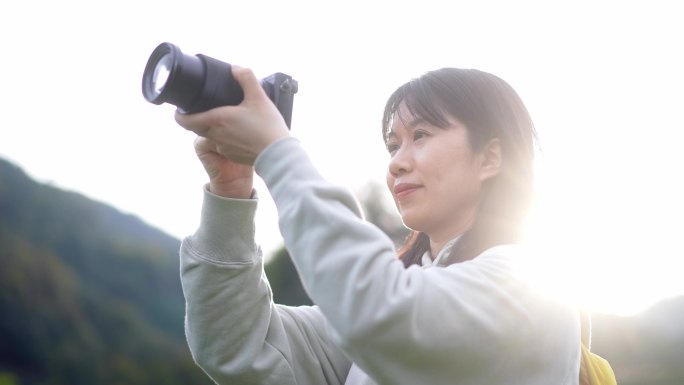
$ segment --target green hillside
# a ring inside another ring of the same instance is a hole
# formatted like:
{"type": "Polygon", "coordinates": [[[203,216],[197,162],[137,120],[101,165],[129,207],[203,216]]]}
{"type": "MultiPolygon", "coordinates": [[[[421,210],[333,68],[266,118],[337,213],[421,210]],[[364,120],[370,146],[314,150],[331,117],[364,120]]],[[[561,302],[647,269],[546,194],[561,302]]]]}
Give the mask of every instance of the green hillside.
{"type": "Polygon", "coordinates": [[[180,285],[178,265],[178,240],[148,226],[140,220],[77,194],[34,182],[15,166],[0,160],[0,331],[0,384],[207,384],[211,383],[192,360],[184,340],[183,324],[184,302],[180,285]]]}

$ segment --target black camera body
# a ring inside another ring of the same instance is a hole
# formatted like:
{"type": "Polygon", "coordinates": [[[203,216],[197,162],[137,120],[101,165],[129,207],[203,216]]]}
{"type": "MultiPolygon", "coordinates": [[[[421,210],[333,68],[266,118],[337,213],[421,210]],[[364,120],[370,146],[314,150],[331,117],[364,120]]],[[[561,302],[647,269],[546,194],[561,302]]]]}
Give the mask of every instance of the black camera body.
{"type": "MultiPolygon", "coordinates": [[[[162,43],[153,51],[148,60],[142,79],[142,91],[146,100],[155,104],[169,103],[176,106],[181,113],[193,113],[205,111],[219,106],[240,104],[244,97],[243,91],[238,82],[232,77],[231,65],[205,55],[200,54],[193,56],[184,54],[178,47],[170,43],[162,43]]],[[[280,112],[289,128],[291,123],[294,95],[298,90],[298,82],[288,75],[281,73],[275,73],[261,80],[261,86],[280,112]]]]}

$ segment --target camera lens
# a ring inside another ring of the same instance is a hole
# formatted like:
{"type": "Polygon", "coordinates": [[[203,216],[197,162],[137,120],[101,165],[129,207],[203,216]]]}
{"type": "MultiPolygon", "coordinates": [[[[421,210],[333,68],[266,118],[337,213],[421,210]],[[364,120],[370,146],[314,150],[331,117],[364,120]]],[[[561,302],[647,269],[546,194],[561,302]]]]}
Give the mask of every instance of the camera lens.
{"type": "Polygon", "coordinates": [[[239,85],[232,77],[231,65],[201,54],[195,55],[186,55],[175,45],[168,43],[162,43],[153,51],[148,60],[142,80],[142,88],[143,94],[147,101],[156,104],[168,103],[177,106],[179,111],[183,113],[191,113],[203,111],[222,105],[235,105],[240,103],[243,97],[242,91],[239,85]]]}
{"type": "Polygon", "coordinates": [[[169,77],[171,71],[172,61],[171,53],[167,53],[160,59],[155,68],[152,80],[154,93],[157,97],[163,91],[165,87],[169,77]]]}
{"type": "Polygon", "coordinates": [[[183,54],[179,48],[169,43],[162,43],[153,51],[148,60],[142,80],[142,89],[145,99],[154,104],[170,103],[181,108],[186,108],[194,104],[202,90],[203,85],[206,76],[204,66],[198,57],[183,54]]]}

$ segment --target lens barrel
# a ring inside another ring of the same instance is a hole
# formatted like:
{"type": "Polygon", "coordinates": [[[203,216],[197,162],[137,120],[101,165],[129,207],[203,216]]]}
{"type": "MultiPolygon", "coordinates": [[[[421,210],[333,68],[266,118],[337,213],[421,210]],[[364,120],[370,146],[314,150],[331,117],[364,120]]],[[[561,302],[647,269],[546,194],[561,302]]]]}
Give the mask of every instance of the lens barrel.
{"type": "Polygon", "coordinates": [[[142,79],[142,89],[145,99],[150,102],[156,104],[168,103],[177,106],[181,113],[192,113],[199,112],[223,105],[236,105],[240,103],[244,96],[241,88],[232,75],[230,64],[199,54],[194,56],[185,54],[176,46],[170,43],[162,43],[153,51],[148,60],[142,79]],[[168,70],[168,74],[160,73],[168,70]],[[162,81],[165,84],[155,84],[162,81]]]}

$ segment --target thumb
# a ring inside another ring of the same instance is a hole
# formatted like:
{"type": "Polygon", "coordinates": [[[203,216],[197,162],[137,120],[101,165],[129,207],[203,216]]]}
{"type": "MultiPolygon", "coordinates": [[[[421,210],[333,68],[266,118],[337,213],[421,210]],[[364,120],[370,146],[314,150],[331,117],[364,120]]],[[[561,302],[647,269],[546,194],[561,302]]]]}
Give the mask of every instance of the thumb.
{"type": "Polygon", "coordinates": [[[244,68],[236,65],[231,65],[232,74],[234,78],[242,88],[244,95],[244,100],[267,97],[266,96],[260,82],[256,77],[252,70],[248,68],[244,68]]]}

